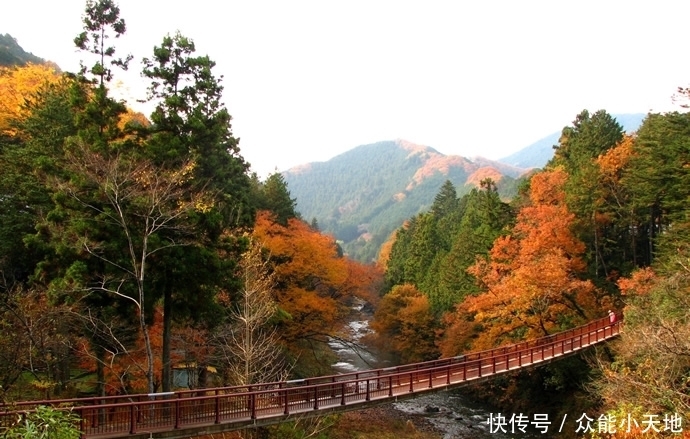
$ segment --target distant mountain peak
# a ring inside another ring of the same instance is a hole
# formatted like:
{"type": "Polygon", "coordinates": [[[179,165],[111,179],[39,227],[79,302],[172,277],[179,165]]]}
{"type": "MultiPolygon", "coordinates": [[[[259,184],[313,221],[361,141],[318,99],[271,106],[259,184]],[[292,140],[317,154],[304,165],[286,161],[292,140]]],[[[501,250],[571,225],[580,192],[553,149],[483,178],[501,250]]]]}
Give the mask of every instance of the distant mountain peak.
{"type": "MultiPolygon", "coordinates": [[[[553,156],[554,152],[553,147],[558,144],[562,130],[550,134],[530,145],[525,147],[514,153],[508,156],[498,159],[499,162],[523,168],[543,168],[553,156]]],[[[646,116],[646,114],[640,113],[632,114],[611,114],[623,128],[626,132],[630,133],[637,130],[646,116]]]]}
{"type": "Polygon", "coordinates": [[[466,184],[471,184],[479,189],[481,181],[490,178],[494,183],[498,183],[502,180],[504,176],[499,170],[494,167],[490,167],[482,167],[478,169],[470,175],[468,176],[466,184]]]}
{"type": "Polygon", "coordinates": [[[417,170],[413,176],[411,181],[406,190],[412,190],[415,186],[420,184],[425,180],[432,177],[438,173],[447,177],[453,168],[458,168],[468,172],[471,164],[468,160],[460,156],[454,155],[446,156],[435,151],[429,152],[427,157],[425,157],[423,163],[417,170]]]}
{"type": "Polygon", "coordinates": [[[9,34],[0,34],[0,66],[6,67],[17,66],[22,66],[28,63],[38,64],[42,64],[46,62],[45,60],[29,52],[27,52],[19,45],[17,40],[9,34]]]}
{"type": "Polygon", "coordinates": [[[393,142],[401,148],[412,153],[409,155],[428,153],[439,153],[434,149],[425,145],[416,144],[412,142],[402,139],[397,139],[393,142]]]}

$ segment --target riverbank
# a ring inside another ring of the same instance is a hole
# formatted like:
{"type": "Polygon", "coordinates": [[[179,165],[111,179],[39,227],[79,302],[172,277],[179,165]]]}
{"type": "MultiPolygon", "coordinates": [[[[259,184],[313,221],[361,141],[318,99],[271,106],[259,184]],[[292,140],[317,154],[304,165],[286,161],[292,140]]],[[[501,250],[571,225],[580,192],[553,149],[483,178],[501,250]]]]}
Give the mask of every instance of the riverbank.
{"type": "Polygon", "coordinates": [[[329,439],[443,439],[443,432],[434,427],[424,415],[406,413],[396,409],[390,403],[364,410],[347,412],[342,415],[329,435],[329,439]]]}

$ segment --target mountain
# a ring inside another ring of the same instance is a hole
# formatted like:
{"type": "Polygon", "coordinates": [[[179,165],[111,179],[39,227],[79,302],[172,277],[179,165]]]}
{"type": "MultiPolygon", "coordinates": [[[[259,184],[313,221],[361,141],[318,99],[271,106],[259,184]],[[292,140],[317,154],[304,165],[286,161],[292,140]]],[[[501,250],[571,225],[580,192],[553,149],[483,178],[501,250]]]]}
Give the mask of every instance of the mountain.
{"type": "Polygon", "coordinates": [[[347,254],[361,261],[371,261],[376,255],[381,244],[407,219],[429,208],[442,184],[448,179],[454,184],[459,195],[466,193],[483,179],[489,177],[497,183],[499,192],[508,198],[516,193],[516,180],[525,170],[513,166],[495,162],[483,158],[469,159],[458,156],[442,154],[428,146],[418,145],[402,140],[395,140],[359,146],[325,162],[311,163],[293,168],[282,173],[292,196],[297,199],[297,209],[305,220],[310,221],[315,217],[321,230],[334,234],[347,254]]]}
{"type": "MultiPolygon", "coordinates": [[[[498,162],[513,166],[520,168],[541,168],[552,158],[554,153],[553,146],[558,144],[561,135],[561,131],[557,131],[518,151],[506,157],[499,159],[498,162]]],[[[624,114],[612,115],[624,129],[628,133],[636,131],[639,127],[647,114],[636,113],[638,114],[624,114]]]]}
{"type": "Polygon", "coordinates": [[[45,60],[25,51],[18,43],[16,39],[9,34],[0,34],[0,66],[10,67],[18,65],[20,66],[29,63],[40,64],[45,63],[45,60]]]}

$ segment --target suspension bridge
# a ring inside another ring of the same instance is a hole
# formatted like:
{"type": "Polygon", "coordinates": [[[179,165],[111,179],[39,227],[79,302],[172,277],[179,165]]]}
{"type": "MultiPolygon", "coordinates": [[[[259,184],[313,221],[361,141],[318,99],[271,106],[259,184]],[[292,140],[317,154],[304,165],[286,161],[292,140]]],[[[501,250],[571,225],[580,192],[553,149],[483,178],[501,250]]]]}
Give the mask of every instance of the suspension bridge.
{"type": "Polygon", "coordinates": [[[163,393],[41,401],[28,401],[0,406],[0,431],[40,405],[48,405],[70,411],[78,416],[82,439],[126,438],[131,439],[160,438],[187,438],[273,424],[300,418],[353,410],[414,397],[424,393],[444,390],[482,381],[507,372],[546,364],[620,335],[621,321],[612,322],[606,317],[576,328],[526,342],[451,358],[359,372],[239,387],[227,387],[163,393]]]}

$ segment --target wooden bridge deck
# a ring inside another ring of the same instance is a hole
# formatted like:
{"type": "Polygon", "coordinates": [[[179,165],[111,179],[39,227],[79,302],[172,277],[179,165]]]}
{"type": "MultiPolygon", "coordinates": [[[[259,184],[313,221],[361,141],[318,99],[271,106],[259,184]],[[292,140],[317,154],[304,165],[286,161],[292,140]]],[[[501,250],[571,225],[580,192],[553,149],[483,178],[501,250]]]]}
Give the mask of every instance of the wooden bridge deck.
{"type": "Polygon", "coordinates": [[[571,354],[620,334],[620,321],[611,323],[607,317],[583,326],[532,341],[451,358],[389,368],[285,382],[260,384],[247,387],[232,387],[149,395],[135,395],[50,401],[31,401],[0,407],[0,428],[16,421],[17,417],[41,404],[48,404],[70,410],[79,416],[82,438],[143,438],[180,438],[236,430],[252,426],[267,425],[305,416],[314,416],[356,409],[412,397],[425,393],[464,385],[518,369],[538,366],[571,354]]]}

